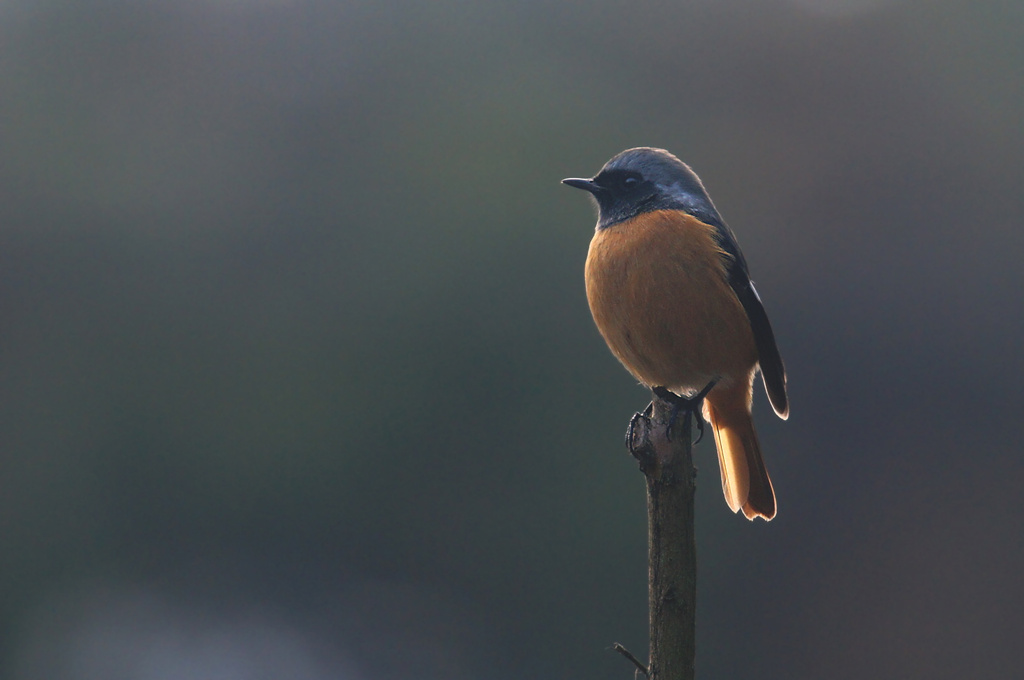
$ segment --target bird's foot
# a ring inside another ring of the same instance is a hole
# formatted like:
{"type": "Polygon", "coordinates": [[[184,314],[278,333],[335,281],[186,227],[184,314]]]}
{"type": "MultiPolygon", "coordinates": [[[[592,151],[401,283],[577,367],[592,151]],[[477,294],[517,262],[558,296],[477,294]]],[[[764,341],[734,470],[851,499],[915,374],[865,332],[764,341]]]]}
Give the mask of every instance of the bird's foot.
{"type": "MultiPolygon", "coordinates": [[[[669,421],[666,428],[666,438],[671,441],[671,432],[680,413],[693,414],[699,435],[693,444],[699,443],[703,438],[706,422],[703,413],[702,404],[704,399],[717,383],[717,378],[708,383],[702,390],[692,397],[683,397],[661,386],[652,387],[652,392],[660,399],[672,405],[672,409],[669,416],[669,421]]],[[[630,432],[632,432],[632,422],[630,432]]]]}

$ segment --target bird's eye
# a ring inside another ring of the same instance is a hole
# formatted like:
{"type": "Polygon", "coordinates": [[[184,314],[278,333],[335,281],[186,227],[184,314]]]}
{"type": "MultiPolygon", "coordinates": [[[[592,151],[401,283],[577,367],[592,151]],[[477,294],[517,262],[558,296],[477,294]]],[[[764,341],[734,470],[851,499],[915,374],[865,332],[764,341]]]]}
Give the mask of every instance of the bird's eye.
{"type": "Polygon", "coordinates": [[[626,176],[621,182],[622,187],[625,189],[630,190],[634,188],[639,185],[640,181],[638,177],[632,176],[626,176]]]}

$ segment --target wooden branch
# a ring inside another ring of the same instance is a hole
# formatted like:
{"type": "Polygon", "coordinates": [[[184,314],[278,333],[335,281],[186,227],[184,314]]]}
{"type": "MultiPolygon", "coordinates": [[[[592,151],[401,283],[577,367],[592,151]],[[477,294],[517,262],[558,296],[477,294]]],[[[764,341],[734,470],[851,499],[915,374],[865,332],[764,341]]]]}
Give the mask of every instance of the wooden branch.
{"type": "Polygon", "coordinates": [[[649,680],[693,680],[695,652],[696,557],[694,522],[694,499],[696,471],[692,463],[691,422],[689,411],[680,411],[670,433],[668,431],[673,405],[655,396],[648,410],[633,417],[627,435],[627,446],[646,476],[648,497],[650,662],[646,669],[649,680]]]}
{"type": "Polygon", "coordinates": [[[645,678],[649,678],[649,669],[639,661],[631,652],[618,642],[613,643],[612,649],[620,654],[633,663],[637,670],[635,673],[638,672],[643,674],[645,678]]]}

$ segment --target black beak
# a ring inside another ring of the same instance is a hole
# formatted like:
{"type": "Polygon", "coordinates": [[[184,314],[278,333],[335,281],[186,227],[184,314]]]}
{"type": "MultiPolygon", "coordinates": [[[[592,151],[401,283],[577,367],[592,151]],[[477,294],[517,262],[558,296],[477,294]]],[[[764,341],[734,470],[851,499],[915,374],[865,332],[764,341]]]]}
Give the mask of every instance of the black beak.
{"type": "Polygon", "coordinates": [[[604,190],[603,188],[590,179],[570,178],[562,179],[562,183],[575,188],[581,189],[594,194],[604,190]]]}

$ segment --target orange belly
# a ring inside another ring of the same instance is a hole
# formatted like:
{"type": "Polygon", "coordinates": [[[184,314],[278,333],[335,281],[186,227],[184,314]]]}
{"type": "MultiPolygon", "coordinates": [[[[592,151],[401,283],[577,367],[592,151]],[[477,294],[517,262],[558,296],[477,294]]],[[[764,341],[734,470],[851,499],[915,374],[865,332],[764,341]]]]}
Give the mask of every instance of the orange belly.
{"type": "Polygon", "coordinates": [[[758,356],[746,313],[727,282],[727,256],[714,241],[714,228],[683,212],[666,210],[649,212],[597,232],[590,245],[585,274],[588,300],[595,322],[613,353],[634,376],[647,386],[664,386],[684,395],[697,391],[716,378],[722,387],[741,381],[749,385],[758,356]]]}

